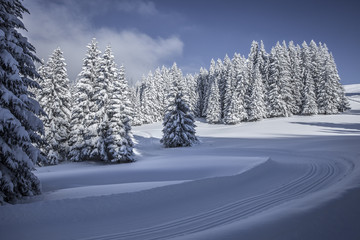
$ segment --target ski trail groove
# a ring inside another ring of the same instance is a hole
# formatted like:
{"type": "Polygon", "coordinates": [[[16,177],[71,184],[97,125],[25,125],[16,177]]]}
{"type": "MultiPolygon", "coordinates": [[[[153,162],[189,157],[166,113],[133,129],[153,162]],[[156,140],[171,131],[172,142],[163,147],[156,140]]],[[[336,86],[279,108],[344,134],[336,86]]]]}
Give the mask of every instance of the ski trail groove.
{"type": "Polygon", "coordinates": [[[320,163],[310,163],[307,171],[301,176],[268,192],[236,201],[206,212],[184,218],[167,223],[128,232],[85,238],[88,240],[95,240],[100,239],[104,240],[125,239],[168,239],[187,235],[234,222],[246,218],[250,217],[289,201],[300,198],[322,189],[336,181],[340,181],[344,175],[340,168],[333,162],[322,162],[320,163]]]}

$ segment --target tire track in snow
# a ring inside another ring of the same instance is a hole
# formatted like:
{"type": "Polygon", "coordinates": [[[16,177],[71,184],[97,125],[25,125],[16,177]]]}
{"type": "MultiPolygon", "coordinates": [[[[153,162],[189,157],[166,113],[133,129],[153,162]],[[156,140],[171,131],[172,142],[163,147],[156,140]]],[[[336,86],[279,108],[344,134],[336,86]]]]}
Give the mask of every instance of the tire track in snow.
{"type": "Polygon", "coordinates": [[[101,240],[124,239],[168,239],[187,235],[227,224],[247,218],[292,200],[298,199],[312,193],[322,189],[336,181],[341,180],[344,175],[339,166],[331,162],[323,162],[318,164],[310,163],[307,172],[298,178],[294,180],[268,192],[236,201],[203,213],[147,228],[121,233],[93,237],[86,239],[91,240],[103,239],[101,240]]]}

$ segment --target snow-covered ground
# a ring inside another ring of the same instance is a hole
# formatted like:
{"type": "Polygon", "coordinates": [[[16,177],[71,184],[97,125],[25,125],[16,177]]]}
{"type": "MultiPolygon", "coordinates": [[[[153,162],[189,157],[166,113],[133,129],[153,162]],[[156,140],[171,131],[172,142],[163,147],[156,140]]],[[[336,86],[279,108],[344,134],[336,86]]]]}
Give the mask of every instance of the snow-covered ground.
{"type": "Polygon", "coordinates": [[[137,142],[138,160],[133,164],[103,165],[96,163],[67,163],[56,166],[38,168],[36,172],[42,183],[43,195],[24,200],[23,204],[0,206],[0,239],[198,239],[328,239],[360,239],[360,85],[348,85],[346,89],[353,110],[337,115],[299,116],[271,119],[232,126],[226,125],[208,125],[201,120],[197,121],[197,133],[201,141],[199,145],[189,148],[165,149],[159,143],[162,127],[160,123],[134,127],[133,131],[137,142]]]}

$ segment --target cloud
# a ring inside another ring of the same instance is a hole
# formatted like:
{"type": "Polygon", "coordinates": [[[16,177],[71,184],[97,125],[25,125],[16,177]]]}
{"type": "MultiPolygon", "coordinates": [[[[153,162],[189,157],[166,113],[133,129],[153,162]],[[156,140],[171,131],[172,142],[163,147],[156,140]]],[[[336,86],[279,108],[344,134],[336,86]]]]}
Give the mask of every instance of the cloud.
{"type": "Polygon", "coordinates": [[[118,10],[122,11],[131,12],[136,12],[140,14],[147,15],[153,15],[158,13],[158,11],[156,8],[154,3],[150,1],[146,2],[142,1],[132,1],[129,0],[125,1],[119,1],[115,3],[118,10]]]}
{"type": "MultiPolygon", "coordinates": [[[[46,2],[46,4],[39,0],[35,0],[25,4],[32,15],[24,15],[24,23],[29,32],[23,34],[28,37],[30,42],[36,47],[38,57],[42,58],[46,61],[51,53],[59,46],[63,52],[66,60],[69,78],[74,81],[81,69],[86,50],[86,46],[94,36],[99,43],[99,47],[102,52],[107,45],[111,44],[116,62],[120,67],[122,63],[125,67],[127,76],[129,81],[133,83],[140,80],[142,75],[169,61],[168,60],[181,56],[183,51],[183,43],[178,37],[174,36],[164,38],[160,37],[154,38],[144,33],[135,30],[125,29],[118,31],[108,28],[106,26],[95,28],[91,23],[91,13],[85,15],[77,1],[64,1],[64,4],[46,2]]],[[[116,1],[118,3],[117,7],[127,8],[119,3],[126,4],[128,11],[135,11],[142,14],[155,14],[157,10],[152,2],[136,1],[131,5],[129,0],[120,2],[116,1]]]]}

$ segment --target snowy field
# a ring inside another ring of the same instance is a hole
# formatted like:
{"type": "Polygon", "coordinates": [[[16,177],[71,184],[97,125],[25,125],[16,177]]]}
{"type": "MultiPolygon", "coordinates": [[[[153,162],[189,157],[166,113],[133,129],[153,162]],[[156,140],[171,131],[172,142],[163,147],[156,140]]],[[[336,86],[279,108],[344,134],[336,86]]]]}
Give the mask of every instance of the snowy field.
{"type": "Polygon", "coordinates": [[[196,122],[200,144],[190,148],[166,149],[160,145],[162,123],[151,124],[132,128],[137,142],[137,161],[131,164],[105,165],[94,163],[69,163],[37,169],[36,174],[42,181],[43,195],[24,200],[22,204],[0,206],[0,239],[94,239],[194,239],[198,240],[241,239],[355,239],[360,239],[360,85],[347,85],[346,90],[353,110],[337,115],[299,116],[271,119],[234,125],[210,125],[200,120],[196,122]]]}

